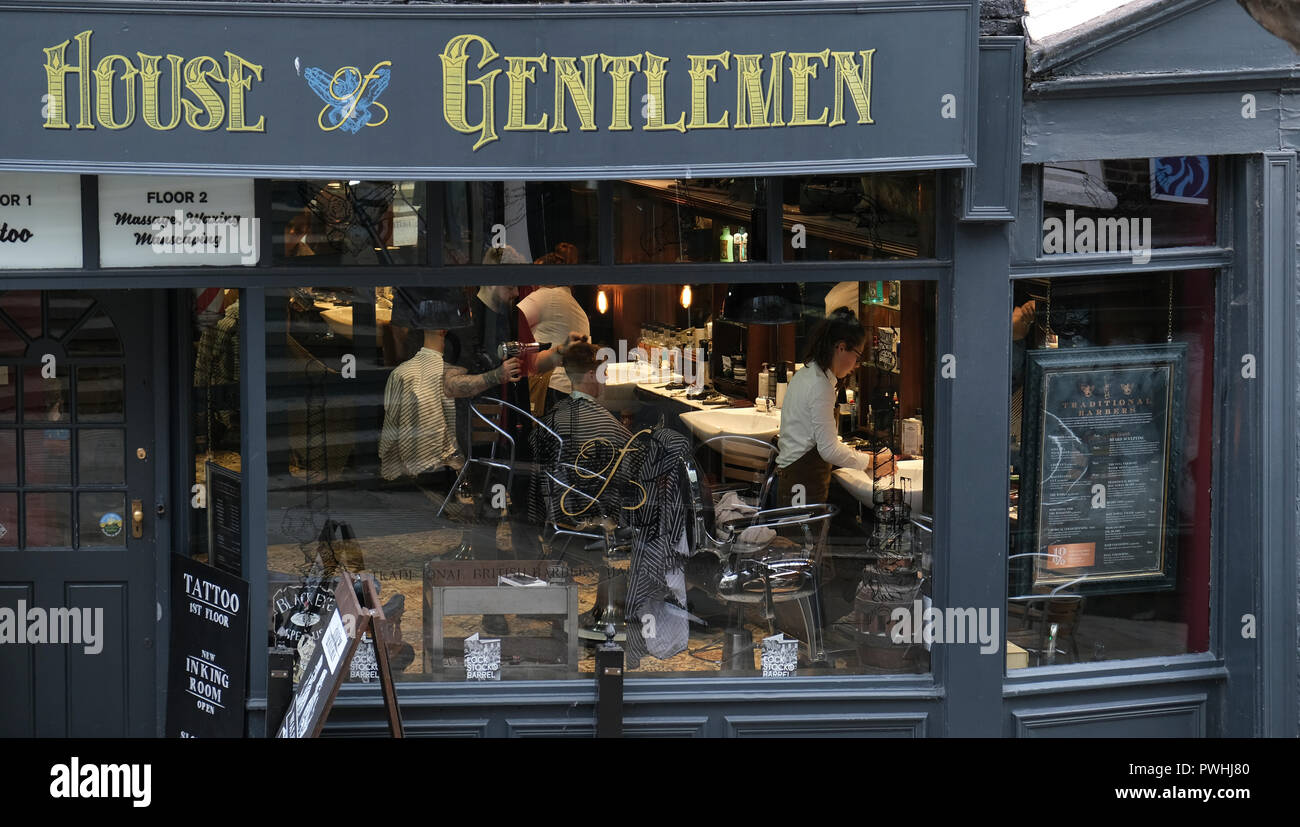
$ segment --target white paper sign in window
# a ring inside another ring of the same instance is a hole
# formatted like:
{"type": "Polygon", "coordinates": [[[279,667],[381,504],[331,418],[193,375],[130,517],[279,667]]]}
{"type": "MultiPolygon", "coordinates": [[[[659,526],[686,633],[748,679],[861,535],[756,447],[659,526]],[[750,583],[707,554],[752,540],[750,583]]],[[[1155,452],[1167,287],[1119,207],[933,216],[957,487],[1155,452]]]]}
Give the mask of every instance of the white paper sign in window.
{"type": "Polygon", "coordinates": [[[255,266],[259,252],[258,220],[254,216],[253,181],[248,179],[129,176],[100,176],[99,183],[100,266],[109,267],[255,266]]]}
{"type": "Polygon", "coordinates": [[[0,269],[82,268],[81,176],[65,174],[0,173],[0,269]]]}

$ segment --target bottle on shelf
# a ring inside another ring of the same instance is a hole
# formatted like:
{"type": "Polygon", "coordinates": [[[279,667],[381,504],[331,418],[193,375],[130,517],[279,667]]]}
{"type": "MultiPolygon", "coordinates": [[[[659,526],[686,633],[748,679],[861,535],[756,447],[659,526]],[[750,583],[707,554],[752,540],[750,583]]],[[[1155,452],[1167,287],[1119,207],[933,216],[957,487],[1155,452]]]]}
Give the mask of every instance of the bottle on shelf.
{"type": "Polygon", "coordinates": [[[719,262],[729,262],[734,260],[733,237],[729,226],[724,226],[722,234],[720,237],[720,253],[719,262]]]}

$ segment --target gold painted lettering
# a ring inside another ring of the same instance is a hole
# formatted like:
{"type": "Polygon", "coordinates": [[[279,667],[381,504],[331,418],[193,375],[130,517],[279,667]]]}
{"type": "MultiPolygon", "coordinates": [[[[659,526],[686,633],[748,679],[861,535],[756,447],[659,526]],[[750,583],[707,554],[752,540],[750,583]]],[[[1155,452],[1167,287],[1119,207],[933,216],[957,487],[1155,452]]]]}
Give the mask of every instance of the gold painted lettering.
{"type": "Polygon", "coordinates": [[[664,121],[665,103],[664,80],[669,59],[646,51],[646,77],[648,102],[646,123],[642,129],[646,131],[674,130],[681,132],[686,132],[684,112],[675,122],[669,124],[664,121]]]}
{"type": "Polygon", "coordinates": [[[835,68],[835,88],[833,116],[828,125],[832,127],[846,123],[843,117],[844,101],[844,91],[846,87],[858,114],[858,124],[871,124],[870,110],[872,62],[875,49],[858,51],[863,61],[860,70],[851,52],[832,52],[835,68]]]}
{"type": "Polygon", "coordinates": [[[770,53],[770,62],[768,90],[765,96],[762,87],[762,55],[734,54],[737,66],[737,94],[735,128],[759,128],[784,125],[782,99],[784,59],[786,52],[781,51],[770,53]]]}
{"type": "Polygon", "coordinates": [[[200,102],[196,104],[188,100],[182,100],[186,123],[196,130],[209,131],[219,128],[224,118],[225,108],[222,98],[212,87],[208,80],[209,77],[216,82],[225,82],[220,66],[215,59],[209,56],[194,57],[186,63],[184,73],[186,89],[200,102]],[[200,125],[198,118],[201,112],[208,117],[206,124],[200,125]]]}
{"type": "MultiPolygon", "coordinates": [[[[585,496],[586,504],[578,511],[572,512],[567,509],[566,497],[575,490],[568,486],[560,498],[560,506],[563,513],[571,517],[582,515],[595,504],[613,479],[626,455],[634,450],[631,445],[640,435],[653,433],[650,429],[644,429],[632,435],[624,446],[616,451],[603,468],[595,472],[582,468],[581,463],[590,450],[602,447],[610,449],[611,443],[605,438],[596,438],[583,444],[574,462],[576,474],[583,479],[593,479],[603,476],[604,481],[599,490],[589,499],[585,496]]],[[[636,480],[628,480],[629,484],[636,486],[641,491],[641,500],[634,506],[622,506],[623,510],[636,510],[642,507],[647,499],[646,489],[636,480]]]]}
{"type": "MultiPolygon", "coordinates": [[[[245,107],[244,94],[250,87],[254,76],[259,83],[262,79],[262,66],[249,62],[230,51],[226,51],[227,63],[227,81],[229,92],[229,119],[227,131],[234,132],[265,132],[265,118],[260,116],[255,124],[249,125],[245,124],[245,107]],[[251,77],[245,74],[245,69],[249,70],[251,77]]],[[[367,82],[373,79],[374,69],[367,77],[367,82]]],[[[391,64],[387,60],[374,68],[391,64]]]]}
{"type": "Polygon", "coordinates": [[[103,57],[94,73],[96,82],[96,116],[100,125],[112,130],[123,129],[130,126],[135,117],[135,78],[138,72],[131,61],[123,55],[115,54],[103,57]],[[115,120],[113,89],[113,81],[116,74],[112,64],[119,60],[125,67],[121,75],[124,83],[125,111],[125,118],[121,123],[115,120]]]}
{"type": "Polygon", "coordinates": [[[526,67],[530,63],[537,63],[544,72],[548,58],[544,52],[538,57],[505,57],[508,67],[506,73],[509,83],[508,116],[504,130],[513,131],[546,130],[549,116],[543,113],[540,121],[531,124],[526,121],[526,105],[527,91],[526,82],[535,82],[537,70],[526,67]]]}
{"type": "Polygon", "coordinates": [[[171,85],[169,97],[169,110],[172,118],[166,125],[160,121],[158,87],[161,73],[158,67],[162,56],[156,55],[147,55],[138,51],[141,66],[140,73],[142,92],[141,116],[146,125],[155,130],[166,131],[172,130],[179,124],[181,117],[181,91],[183,58],[177,55],[167,54],[167,60],[171,67],[171,85]]]}
{"type": "Polygon", "coordinates": [[[721,120],[710,122],[708,118],[708,87],[705,80],[716,80],[718,67],[708,65],[713,62],[719,62],[724,70],[728,68],[730,61],[730,51],[726,51],[713,55],[687,55],[692,65],[687,74],[691,77],[691,119],[686,129],[727,128],[730,114],[724,110],[721,120]]]}
{"type": "Polygon", "coordinates": [[[601,53],[601,69],[610,73],[613,89],[610,131],[622,131],[631,130],[630,119],[630,81],[634,70],[639,71],[641,67],[641,55],[625,56],[612,56],[601,53]]]}
{"type": "Polygon", "coordinates": [[[78,75],[79,111],[78,129],[95,129],[90,113],[91,99],[90,40],[93,30],[88,30],[77,34],[74,39],[78,42],[78,62],[75,66],[67,64],[65,52],[71,40],[43,50],[46,57],[45,70],[47,79],[48,107],[46,121],[43,126],[50,129],[70,129],[66,116],[67,111],[66,76],[74,73],[78,75]]]}
{"type": "Polygon", "coordinates": [[[482,69],[499,55],[487,40],[479,36],[470,34],[453,36],[439,56],[443,67],[443,112],[445,121],[456,131],[467,134],[479,132],[480,136],[473,146],[474,151],[489,143],[498,139],[494,123],[494,82],[501,69],[495,69],[473,80],[467,80],[465,68],[470,44],[477,43],[483,51],[476,68],[482,69]],[[468,85],[477,85],[481,91],[481,118],[478,124],[469,124],[466,115],[467,106],[466,95],[468,85]]]}
{"type": "Polygon", "coordinates": [[[565,91],[566,89],[580,120],[580,131],[593,131],[597,129],[594,116],[595,77],[597,54],[582,56],[583,66],[583,74],[579,74],[574,57],[552,57],[555,79],[554,113],[551,133],[568,131],[565,122],[565,91]]]}
{"type": "Polygon", "coordinates": [[[792,81],[792,113],[789,126],[825,125],[827,120],[827,108],[823,107],[821,115],[815,119],[808,119],[809,77],[817,78],[818,67],[812,60],[820,61],[823,66],[829,66],[830,48],[817,53],[806,52],[791,52],[789,56],[791,61],[790,70],[792,81]]]}

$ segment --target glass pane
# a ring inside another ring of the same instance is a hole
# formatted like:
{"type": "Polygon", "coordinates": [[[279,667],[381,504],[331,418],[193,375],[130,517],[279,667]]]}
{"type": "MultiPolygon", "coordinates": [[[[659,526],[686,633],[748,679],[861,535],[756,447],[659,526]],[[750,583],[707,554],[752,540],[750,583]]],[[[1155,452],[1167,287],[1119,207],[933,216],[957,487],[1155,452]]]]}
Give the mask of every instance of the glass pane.
{"type": "Polygon", "coordinates": [[[123,420],[123,389],[124,385],[123,368],[118,366],[86,366],[77,368],[77,422],[116,422],[123,420]]]}
{"type": "Polygon", "coordinates": [[[80,356],[101,357],[122,355],[122,347],[114,326],[111,320],[103,310],[95,310],[87,321],[79,329],[66,347],[69,356],[80,356]]]}
{"type": "Polygon", "coordinates": [[[1204,246],[1216,244],[1217,158],[1206,156],[1058,162],[1043,167],[1043,218],[1042,253],[1046,255],[1066,253],[1132,253],[1136,262],[1143,262],[1153,249],[1181,246],[1204,246]]]}
{"type": "Polygon", "coordinates": [[[27,493],[25,497],[25,547],[30,548],[45,548],[49,547],[70,548],[72,535],[71,494],[65,493],[27,493]]]}
{"type": "Polygon", "coordinates": [[[1209,650],[1210,529],[1214,402],[1213,390],[1214,272],[1198,271],[1164,275],[1017,281],[1012,316],[1011,519],[1012,557],[1009,564],[1008,647],[1027,666],[1175,655],[1209,650]]]}
{"type": "Polygon", "coordinates": [[[17,431],[10,429],[0,430],[0,485],[17,485],[17,431]]]}
{"type": "Polygon", "coordinates": [[[276,264],[345,265],[419,265],[424,261],[427,214],[424,182],[341,181],[276,181],[272,183],[273,220],[273,256],[276,264]]]}
{"type": "Polygon", "coordinates": [[[877,173],[856,176],[818,176],[782,178],[784,261],[813,261],[932,258],[934,254],[935,218],[935,175],[931,172],[877,173]]]}
{"type": "MultiPolygon", "coordinates": [[[[318,562],[328,577],[347,569],[374,572],[398,630],[390,649],[400,679],[460,681],[482,656],[475,643],[500,637],[503,680],[589,675],[604,620],[627,617],[628,668],[644,676],[757,675],[763,641],[781,634],[797,674],[926,673],[930,656],[918,640],[893,641],[894,609],[910,609],[929,589],[934,463],[925,413],[934,409],[937,286],[934,282],[852,283],[575,285],[562,296],[525,287],[442,288],[440,304],[468,301],[476,324],[447,332],[448,317],[412,317],[414,338],[351,336],[347,348],[374,371],[342,384],[321,366],[336,364],[340,339],[298,333],[309,309],[333,290],[314,288],[279,292],[267,300],[268,359],[286,366],[267,377],[268,408],[284,415],[268,421],[268,512],[267,552],[277,637],[285,644],[311,646],[328,607],[318,602],[311,575],[318,562]],[[499,347],[555,317],[578,328],[569,300],[587,326],[591,343],[520,353],[509,367],[499,347]],[[753,516],[756,506],[786,508],[787,523],[753,516]],[[566,630],[564,614],[571,596],[579,605],[579,628],[566,630]],[[813,424],[833,437],[823,466],[813,424]],[[570,660],[568,644],[575,634],[582,639],[577,657],[570,660]],[[442,638],[432,647],[438,611],[442,638]],[[518,367],[520,379],[499,381],[518,367]]],[[[394,296],[425,295],[432,309],[440,303],[431,293],[396,285],[394,296]]]]}
{"type": "Polygon", "coordinates": [[[617,263],[737,262],[766,260],[766,228],[765,179],[744,179],[636,180],[617,182],[614,189],[615,259],[617,263]]]}
{"type": "Polygon", "coordinates": [[[7,323],[4,318],[0,316],[0,357],[22,356],[25,352],[27,345],[22,336],[7,323]]]}
{"type": "Polygon", "coordinates": [[[25,471],[24,484],[29,486],[46,485],[71,485],[70,470],[71,466],[70,447],[71,429],[50,427],[51,428],[30,428],[24,431],[25,463],[25,471]]]}
{"type": "Polygon", "coordinates": [[[129,518],[125,508],[125,495],[119,492],[101,492],[91,493],[83,492],[78,495],[79,507],[79,548],[96,547],[125,547],[128,528],[127,522],[129,518]]]}
{"type": "Polygon", "coordinates": [[[0,422],[14,422],[16,414],[17,370],[16,366],[0,365],[0,422]]]}
{"type": "Polygon", "coordinates": [[[83,429],[78,432],[78,467],[79,473],[78,482],[82,485],[121,485],[125,483],[124,471],[125,461],[124,432],[116,429],[83,429]]]}
{"type": "MultiPolygon", "coordinates": [[[[208,288],[197,291],[194,305],[191,333],[193,369],[192,404],[193,417],[192,442],[187,458],[193,470],[192,484],[207,484],[207,461],[238,473],[240,468],[239,306],[237,289],[208,288]]],[[[346,334],[350,335],[354,324],[367,325],[372,318],[381,332],[391,317],[391,302],[385,307],[340,302],[319,308],[346,334]],[[366,319],[353,319],[354,313],[366,319]]],[[[191,522],[190,555],[206,561],[208,539],[205,514],[199,511],[191,522]]],[[[312,319],[317,331],[329,323],[323,319],[312,319]]]]}
{"type": "Polygon", "coordinates": [[[18,544],[18,534],[17,493],[11,492],[0,492],[0,549],[9,548],[16,548],[18,544]]]}
{"type": "Polygon", "coordinates": [[[42,334],[41,303],[41,293],[37,291],[11,291],[0,294],[0,309],[25,332],[29,339],[39,338],[42,334]]]}
{"type": "Polygon", "coordinates": [[[56,340],[61,340],[67,333],[73,324],[82,317],[92,304],[92,299],[73,293],[50,292],[48,302],[48,322],[47,335],[56,340]]]}
{"type": "Polygon", "coordinates": [[[488,264],[592,264],[598,261],[597,222],[597,190],[594,182],[449,182],[445,187],[443,260],[445,265],[488,264]]]}
{"type": "Polygon", "coordinates": [[[40,366],[27,367],[23,369],[23,420],[29,424],[40,424],[58,422],[69,422],[71,415],[71,401],[69,389],[68,370],[66,363],[55,362],[55,376],[47,378],[42,375],[46,370],[40,366]]]}

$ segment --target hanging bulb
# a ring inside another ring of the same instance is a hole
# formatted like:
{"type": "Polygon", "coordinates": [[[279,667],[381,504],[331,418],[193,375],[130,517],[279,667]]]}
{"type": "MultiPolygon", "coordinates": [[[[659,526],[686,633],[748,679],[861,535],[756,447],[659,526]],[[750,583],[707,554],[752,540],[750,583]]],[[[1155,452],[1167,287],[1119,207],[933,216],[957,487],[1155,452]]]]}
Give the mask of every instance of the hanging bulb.
{"type": "Polygon", "coordinates": [[[683,285],[680,298],[680,302],[683,308],[690,309],[692,301],[692,293],[690,285],[683,285]]]}
{"type": "Polygon", "coordinates": [[[605,314],[608,310],[608,297],[605,290],[602,289],[598,291],[597,298],[597,309],[600,314],[605,314]]]}

